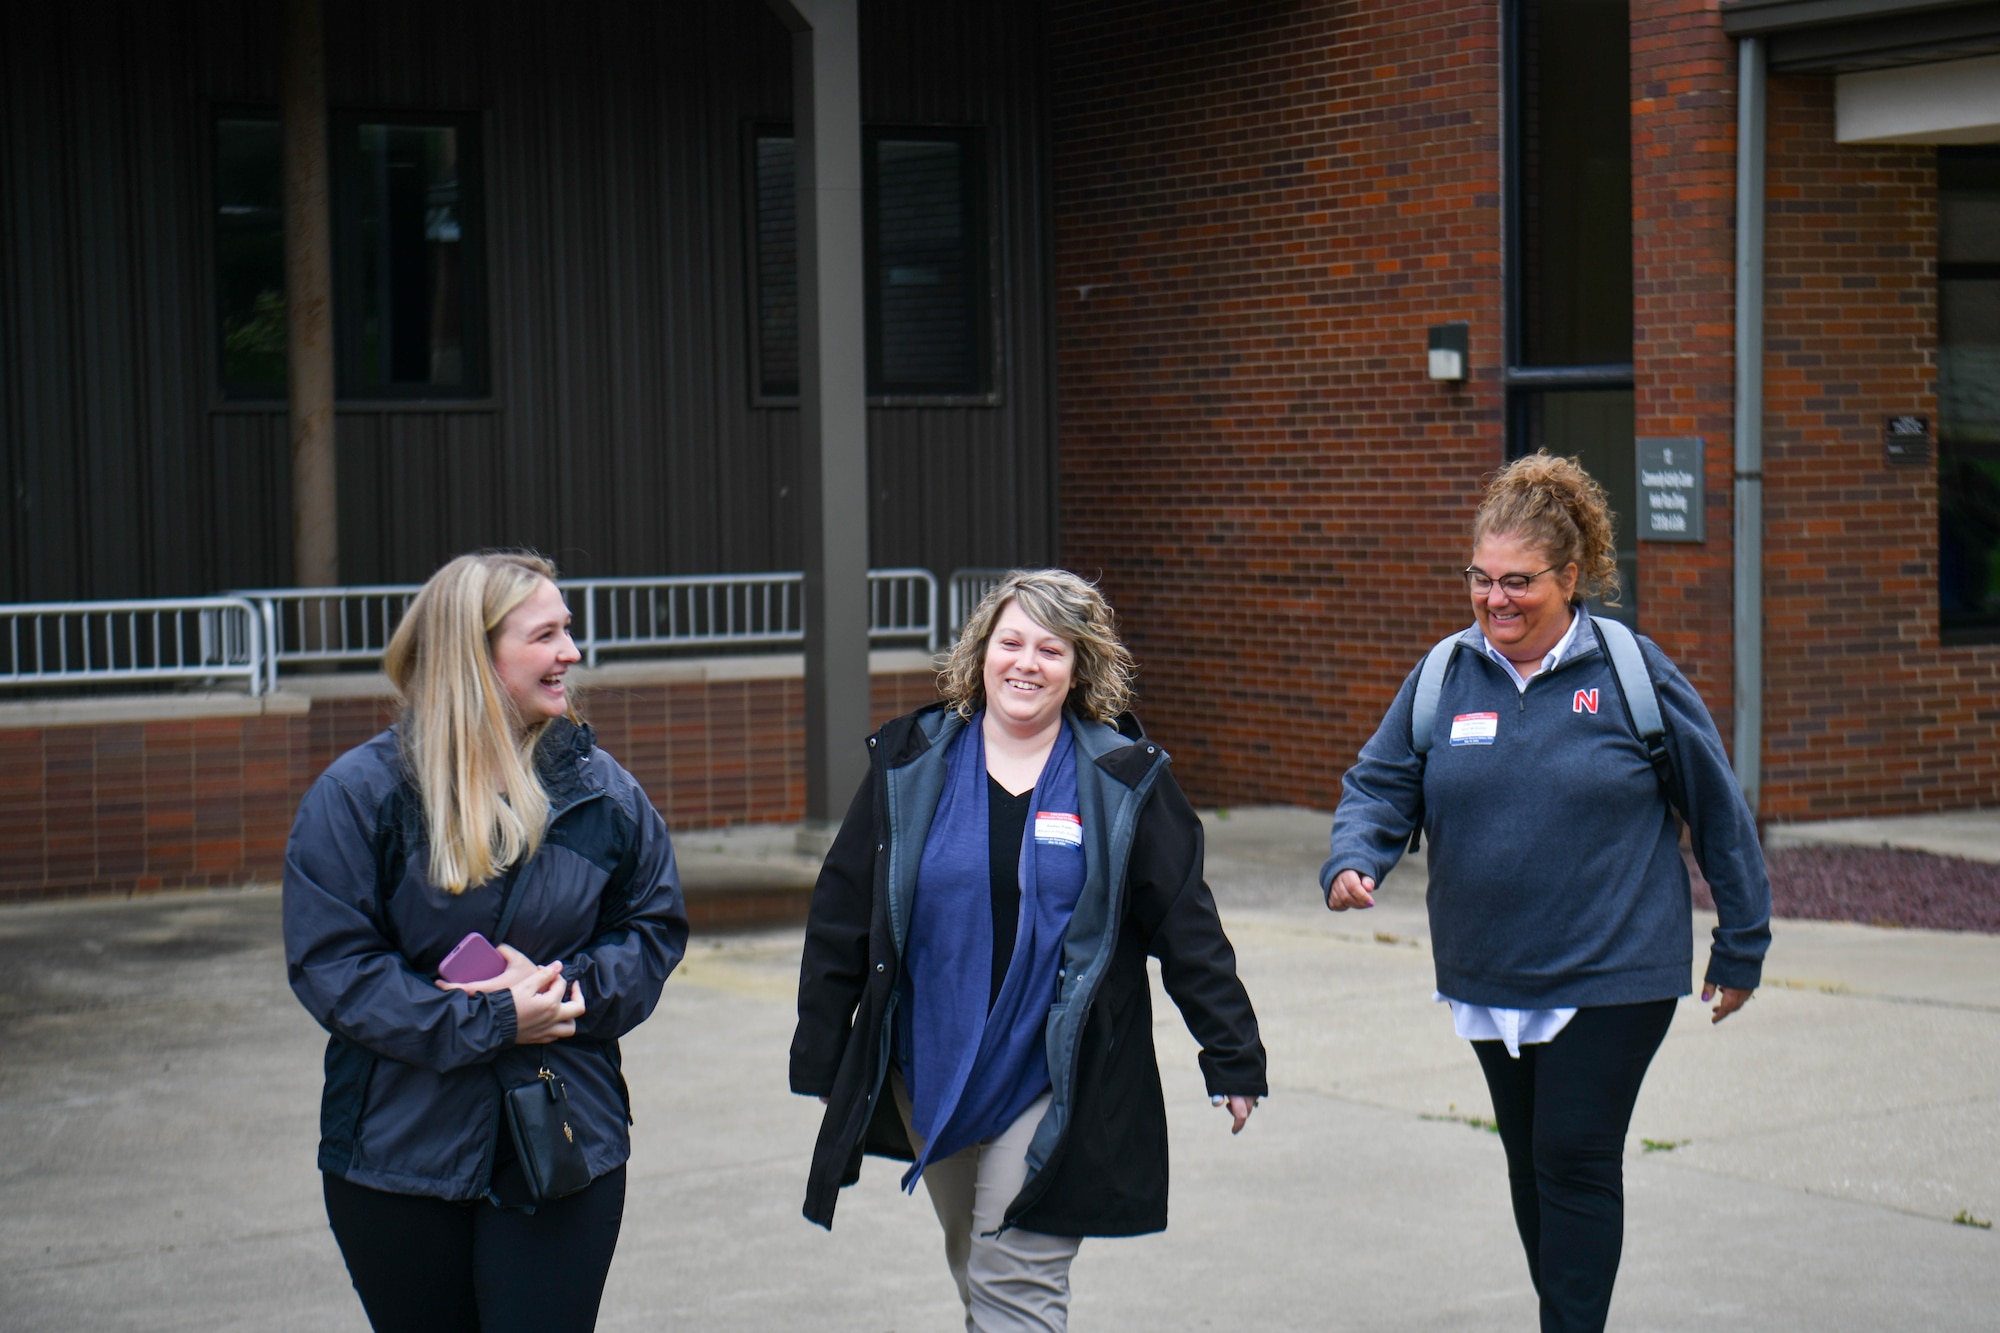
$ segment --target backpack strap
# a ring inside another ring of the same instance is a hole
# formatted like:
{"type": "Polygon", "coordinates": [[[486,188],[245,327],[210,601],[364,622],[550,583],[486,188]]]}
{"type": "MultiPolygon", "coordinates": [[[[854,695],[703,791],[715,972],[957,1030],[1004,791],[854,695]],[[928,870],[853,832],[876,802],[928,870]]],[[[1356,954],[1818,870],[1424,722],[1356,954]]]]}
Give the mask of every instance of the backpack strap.
{"type": "Polygon", "coordinates": [[[1591,621],[1608,656],[1633,724],[1664,792],[1670,793],[1673,774],[1671,758],[1664,740],[1664,725],[1655,687],[1636,636],[1622,621],[1593,617],[1591,621]]]}
{"type": "MultiPolygon", "coordinates": [[[[1424,758],[1431,746],[1434,725],[1444,677],[1452,655],[1459,645],[1463,630],[1441,640],[1428,651],[1420,667],[1412,703],[1411,738],[1414,753],[1424,758]]],[[[1423,822],[1423,810],[1420,802],[1407,850],[1412,853],[1420,850],[1423,822]]]]}
{"type": "Polygon", "coordinates": [[[1414,752],[1425,756],[1431,746],[1436,714],[1444,677],[1449,661],[1461,638],[1462,631],[1442,639],[1428,651],[1420,667],[1411,713],[1411,738],[1414,752]]]}

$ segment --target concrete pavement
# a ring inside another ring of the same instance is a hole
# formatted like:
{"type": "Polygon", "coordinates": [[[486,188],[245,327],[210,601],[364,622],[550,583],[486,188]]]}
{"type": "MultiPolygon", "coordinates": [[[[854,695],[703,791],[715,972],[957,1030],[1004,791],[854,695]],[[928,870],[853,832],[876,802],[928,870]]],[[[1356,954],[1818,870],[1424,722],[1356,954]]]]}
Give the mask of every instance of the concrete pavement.
{"type": "MultiPolygon", "coordinates": [[[[1201,1093],[1190,1040],[1164,1000],[1156,1024],[1174,1139],[1173,1226],[1161,1237],[1086,1243],[1075,1269],[1077,1329],[1531,1329],[1535,1308],[1509,1215],[1503,1163],[1476,1063],[1431,995],[1421,860],[1397,870],[1370,913],[1327,914],[1313,896],[1325,816],[1290,809],[1209,812],[1210,871],[1271,1048],[1273,1095],[1238,1139],[1201,1093]]],[[[0,1328],[360,1330],[365,1327],[322,1216],[313,1164],[322,1036],[285,990],[273,891],[0,909],[0,1328]]],[[[2000,1217],[2000,938],[1783,921],[1760,995],[1724,1026],[1687,1000],[1640,1099],[1629,1147],[1627,1252],[1611,1327],[1628,1330],[1990,1328],[2000,1304],[2000,1235],[1950,1219],[2000,1217]]],[[[818,1106],[783,1089],[798,931],[769,930],[700,936],[655,1017],[625,1043],[638,1120],[626,1228],[607,1292],[602,1328],[914,1330],[951,1328],[956,1310],[927,1202],[898,1194],[894,1165],[871,1161],[827,1234],[797,1216],[818,1106]]],[[[750,884],[792,882],[782,830],[682,834],[691,875],[711,858],[750,884]]]]}

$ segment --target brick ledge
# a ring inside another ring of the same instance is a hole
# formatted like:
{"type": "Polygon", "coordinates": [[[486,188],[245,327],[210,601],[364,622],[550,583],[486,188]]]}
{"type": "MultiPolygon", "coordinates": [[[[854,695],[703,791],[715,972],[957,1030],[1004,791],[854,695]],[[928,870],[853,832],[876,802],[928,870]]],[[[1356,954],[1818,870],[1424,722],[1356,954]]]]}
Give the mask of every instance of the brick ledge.
{"type": "MultiPolygon", "coordinates": [[[[257,698],[233,690],[73,699],[0,701],[0,730],[239,717],[304,715],[311,711],[316,700],[390,698],[394,693],[385,675],[375,672],[289,677],[281,690],[257,698]]],[[[648,685],[804,678],[804,654],[773,654],[617,662],[591,669],[575,668],[580,691],[648,685]]],[[[923,649],[888,649],[870,651],[870,675],[910,674],[937,670],[937,662],[923,649]]]]}

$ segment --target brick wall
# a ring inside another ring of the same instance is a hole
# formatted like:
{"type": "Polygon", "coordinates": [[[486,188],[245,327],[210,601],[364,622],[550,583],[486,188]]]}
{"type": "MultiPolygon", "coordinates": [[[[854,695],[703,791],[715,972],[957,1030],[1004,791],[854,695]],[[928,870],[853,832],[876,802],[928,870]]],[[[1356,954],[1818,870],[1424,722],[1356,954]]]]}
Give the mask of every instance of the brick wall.
{"type": "Polygon", "coordinates": [[[1498,33],[1495,7],[1431,3],[1057,3],[1051,17],[1063,558],[1073,569],[1102,575],[1140,664],[1141,716],[1173,752],[1181,781],[1204,801],[1332,804],[1343,771],[1422,649],[1469,615],[1457,571],[1478,478],[1501,461],[1498,33]],[[1425,378],[1425,327],[1452,319],[1471,320],[1473,380],[1458,387],[1425,378]]]}
{"type": "MultiPolygon", "coordinates": [[[[270,882],[278,879],[291,819],[307,787],[335,757],[385,727],[393,717],[387,699],[322,699],[303,715],[53,726],[0,731],[0,902],[270,882]]],[[[780,678],[593,689],[584,706],[603,746],[637,776],[671,827],[800,819],[804,810],[803,682],[780,678]]],[[[934,699],[933,677],[926,672],[875,676],[872,705],[878,722],[934,699]]]]}
{"type": "Polygon", "coordinates": [[[1933,149],[1838,145],[1834,141],[1831,78],[1773,78],[1769,101],[1769,194],[1767,240],[1766,468],[1767,638],[1765,814],[1777,820],[1991,805],[2000,799],[2000,755],[1993,743],[2000,716],[2000,648],[1939,646],[1936,468],[1886,466],[1882,441],[1886,416],[1911,413],[1935,420],[1936,183],[1933,149]]]}
{"type": "MultiPolygon", "coordinates": [[[[1468,616],[1453,577],[1481,477],[1503,458],[1498,10],[1466,3],[1072,3],[1050,15],[1064,563],[1104,578],[1141,665],[1141,711],[1199,801],[1333,803],[1339,778],[1423,647],[1468,616]],[[1456,317],[1472,321],[1472,382],[1451,388],[1423,377],[1423,328],[1456,317]]],[[[1775,78],[1771,91],[1767,309],[1765,818],[1807,819],[2000,803],[2000,648],[1941,648],[1937,631],[1935,472],[1883,465],[1883,417],[1934,411],[1935,187],[1932,150],[1836,146],[1829,79],[1775,78]]],[[[1639,435],[1706,439],[1707,543],[1641,545],[1642,626],[1683,666],[1731,737],[1736,53],[1710,0],[1633,0],[1632,21],[1636,427],[1639,435]]]]}
{"type": "Polygon", "coordinates": [[[1700,437],[1705,441],[1706,541],[1700,544],[1640,543],[1641,628],[1669,654],[1700,690],[1726,742],[1733,727],[1733,482],[1736,61],[1733,42],[1722,33],[1712,4],[1705,0],[1637,0],[1631,5],[1635,434],[1641,437],[1700,437]]]}

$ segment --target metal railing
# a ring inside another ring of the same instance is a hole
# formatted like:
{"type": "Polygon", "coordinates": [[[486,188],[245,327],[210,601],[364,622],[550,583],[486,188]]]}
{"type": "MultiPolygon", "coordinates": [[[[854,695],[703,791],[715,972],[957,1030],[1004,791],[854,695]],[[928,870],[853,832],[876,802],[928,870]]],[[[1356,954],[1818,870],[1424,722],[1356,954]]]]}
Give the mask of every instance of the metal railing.
{"type": "Polygon", "coordinates": [[[223,597],[0,605],[0,641],[6,647],[0,686],[48,686],[147,681],[244,679],[251,695],[263,694],[269,679],[264,622],[257,608],[241,597],[223,597]]]}
{"type": "Polygon", "coordinates": [[[1011,571],[1005,568],[961,568],[953,571],[949,578],[949,619],[947,632],[955,637],[962,628],[967,618],[983,597],[1011,571]]]}
{"type": "Polygon", "coordinates": [[[256,605],[269,649],[266,654],[266,688],[276,690],[280,667],[311,663],[369,662],[379,659],[400,620],[419,589],[418,585],[377,585],[337,588],[241,590],[231,594],[256,605]]]}
{"type": "MultiPolygon", "coordinates": [[[[804,642],[803,573],[790,571],[764,574],[575,579],[560,581],[574,619],[572,631],[586,665],[595,666],[609,653],[768,646],[804,642]]],[[[279,670],[309,663],[365,662],[380,658],[419,585],[380,585],[371,587],[247,590],[233,595],[257,605],[267,644],[266,687],[275,688],[279,670]]],[[[927,569],[910,568],[869,571],[870,642],[911,642],[935,652],[940,635],[937,580],[927,569]]]]}
{"type": "Polygon", "coordinates": [[[915,643],[934,653],[939,649],[943,632],[938,619],[939,597],[937,581],[929,570],[921,568],[900,568],[869,571],[870,643],[901,640],[915,643]]]}

